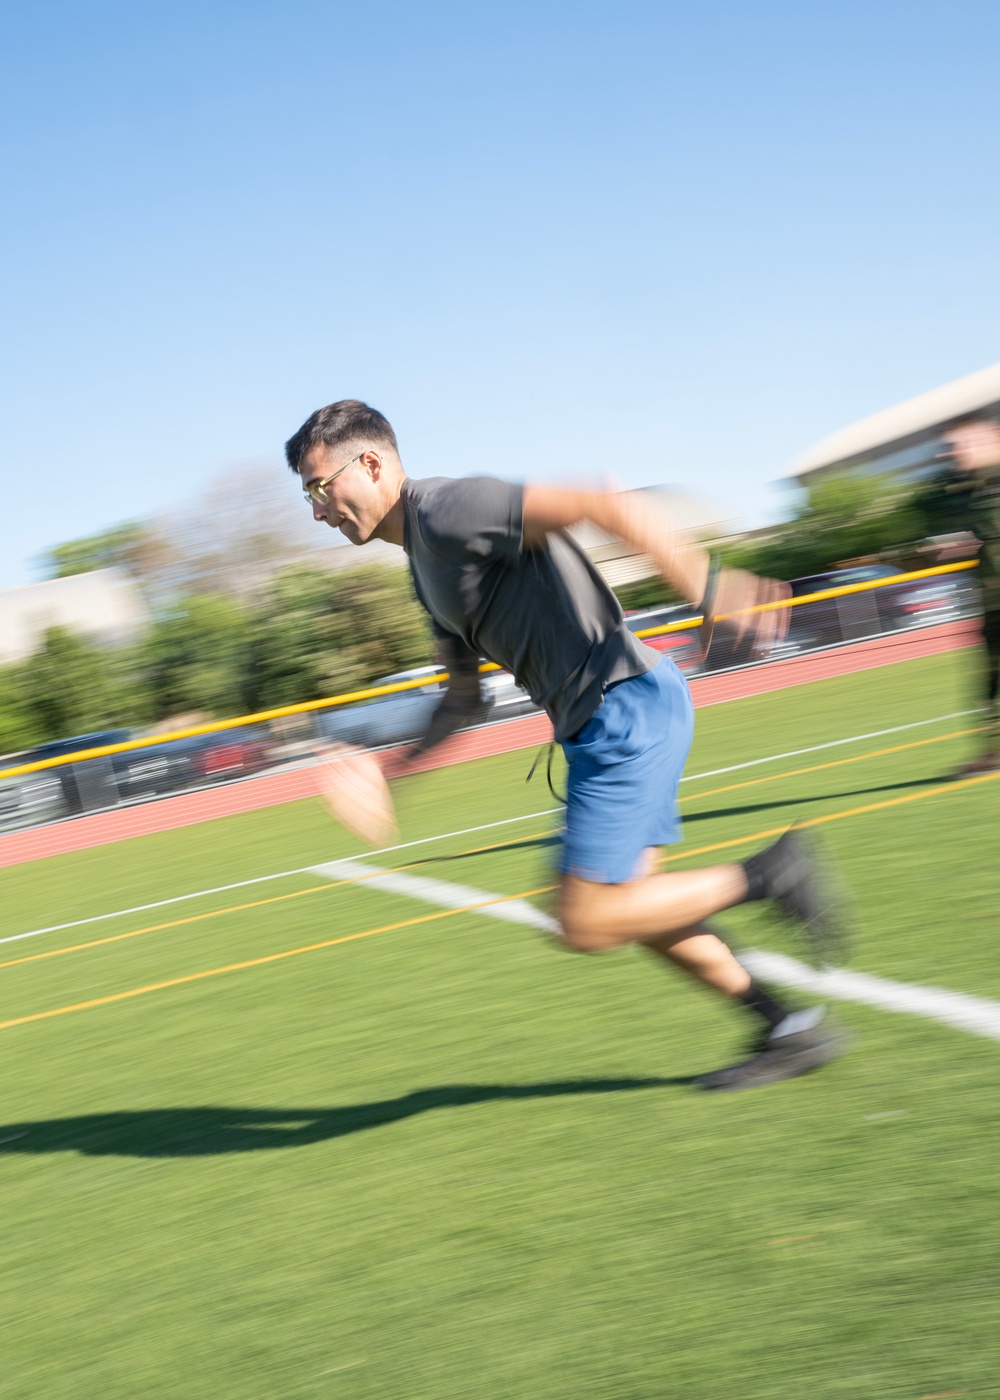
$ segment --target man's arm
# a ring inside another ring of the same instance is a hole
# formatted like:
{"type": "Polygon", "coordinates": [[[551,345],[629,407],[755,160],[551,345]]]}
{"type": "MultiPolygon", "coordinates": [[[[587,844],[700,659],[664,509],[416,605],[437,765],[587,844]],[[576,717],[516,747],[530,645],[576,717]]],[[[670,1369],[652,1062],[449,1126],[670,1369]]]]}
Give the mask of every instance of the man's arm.
{"type": "Polygon", "coordinates": [[[762,650],[785,634],[788,618],[788,609],[752,611],[790,596],[788,585],[726,567],[714,574],[710,552],[690,539],[689,535],[662,506],[637,493],[589,491],[527,485],[523,494],[523,548],[540,547],[548,533],[586,520],[652,558],[663,578],[691,603],[704,609],[709,630],[713,616],[723,614],[735,620],[738,637],[750,630],[756,648],[762,650]]]}
{"type": "Polygon", "coordinates": [[[442,743],[464,725],[474,720],[482,710],[483,700],[479,674],[479,657],[457,637],[441,632],[440,637],[439,660],[449,673],[449,680],[443,696],[432,714],[424,735],[413,745],[398,756],[386,770],[386,777],[400,777],[422,756],[442,743]]]}
{"type": "Polygon", "coordinates": [[[699,603],[704,595],[709,572],[710,558],[708,551],[691,541],[662,508],[635,493],[590,491],[527,485],[523,490],[523,547],[530,548],[540,546],[549,532],[566,528],[586,520],[652,558],[662,576],[692,603],[699,603]]]}

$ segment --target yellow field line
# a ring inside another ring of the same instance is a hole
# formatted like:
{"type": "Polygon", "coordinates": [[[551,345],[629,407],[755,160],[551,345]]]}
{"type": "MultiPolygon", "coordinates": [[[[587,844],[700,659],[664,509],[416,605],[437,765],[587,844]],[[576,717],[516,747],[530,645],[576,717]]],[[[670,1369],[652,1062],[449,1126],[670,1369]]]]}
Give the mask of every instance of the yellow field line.
{"type": "Polygon", "coordinates": [[[784,772],[766,775],[698,793],[684,794],[679,798],[682,803],[715,796],[780,779],[804,775],[874,758],[893,754],[920,747],[980,732],[977,728],[970,728],[885,748],[784,772]]]}
{"type": "MultiPolygon", "coordinates": [[[[1,1030],[101,1006],[221,975],[265,965],[387,932],[418,925],[502,903],[552,892],[557,886],[550,885],[472,904],[456,910],[444,910],[285,951],[178,977],[77,1003],[0,1022],[1,1030]]],[[[806,820],[797,824],[805,829],[958,791],[1000,778],[1000,773],[995,772],[946,783],[926,791],[894,798],[806,820]]],[[[787,827],[780,827],[705,846],[667,858],[664,863],[741,846],[780,835],[787,827]]]]}
{"type": "Polygon", "coordinates": [[[226,914],[231,914],[299,898],[311,894],[335,888],[344,881],[319,885],[277,896],[263,898],[254,901],[205,912],[79,943],[0,962],[0,969],[5,969],[104,946],[148,934],[192,924],[226,914]]]}
{"type": "MultiPolygon", "coordinates": [[[[809,828],[922,800],[949,793],[1000,778],[1000,772],[993,772],[959,780],[947,780],[930,789],[811,818],[793,823],[798,828],[809,828]]],[[[755,833],[751,836],[736,838],[704,846],[663,858],[663,863],[711,853],[761,840],[778,837],[789,828],[787,823],[782,826],[755,833]]]]}
{"type": "Polygon", "coordinates": [[[77,1003],[0,1022],[0,1030],[64,1015],[113,1003],[205,979],[265,965],[384,933],[474,911],[478,909],[544,893],[544,888],[515,895],[501,896],[457,909],[447,909],[300,947],[178,977],[77,1003]]]}
{"type": "MultiPolygon", "coordinates": [[[[401,873],[421,864],[434,862],[442,857],[427,857],[400,866],[380,869],[369,874],[336,881],[326,881],[322,884],[280,895],[260,899],[159,923],[141,928],[0,962],[0,970],[6,969],[108,945],[147,934],[187,925],[224,915],[251,910],[321,892],[326,892],[348,885],[358,885],[386,874],[401,873]]],[[[545,831],[516,838],[512,840],[458,852],[448,859],[489,852],[505,845],[525,843],[541,836],[552,835],[553,831],[545,831]]]]}

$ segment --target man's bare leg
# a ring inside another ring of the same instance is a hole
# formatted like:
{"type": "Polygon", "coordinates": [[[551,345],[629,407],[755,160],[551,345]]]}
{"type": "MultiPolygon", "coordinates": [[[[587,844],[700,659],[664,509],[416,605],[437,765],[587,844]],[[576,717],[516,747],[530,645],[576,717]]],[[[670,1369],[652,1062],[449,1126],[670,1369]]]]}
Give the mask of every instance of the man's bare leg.
{"type": "MultiPolygon", "coordinates": [[[[652,952],[712,989],[730,998],[743,998],[751,985],[750,975],[737,960],[726,943],[700,921],[692,921],[679,929],[651,934],[647,937],[618,941],[640,941],[652,952]]],[[[683,882],[679,890],[680,899],[700,902],[707,898],[728,898],[733,888],[745,894],[746,880],[740,867],[715,867],[705,871],[679,872],[683,882]],[[693,882],[683,881],[685,873],[710,879],[693,882]],[[742,883],[730,880],[729,872],[734,869],[740,872],[742,883]]],[[[658,852],[654,847],[644,852],[636,880],[630,883],[628,888],[652,879],[658,852]]],[[[569,911],[571,904],[584,898],[591,888],[591,882],[579,882],[587,891],[573,887],[567,892],[565,906],[560,900],[560,908],[569,911]]],[[[570,939],[570,946],[584,952],[578,942],[570,939]]]]}
{"type": "Polygon", "coordinates": [[[557,901],[557,913],[567,944],[575,950],[589,952],[603,951],[632,942],[660,944],[667,934],[684,934],[714,915],[743,901],[748,895],[748,881],[742,865],[729,864],[688,871],[646,875],[622,884],[603,884],[571,875],[562,876],[557,901]]]}
{"type": "Polygon", "coordinates": [[[731,999],[742,1000],[751,988],[751,977],[724,941],[704,925],[697,925],[692,928],[647,941],[644,945],[650,952],[667,961],[697,981],[731,999]]]}
{"type": "Polygon", "coordinates": [[[830,965],[845,952],[838,891],[812,849],[806,833],[793,830],[743,862],[668,873],[652,873],[651,853],[647,851],[635,878],[619,884],[605,884],[567,873],[561,878],[556,909],[567,946],[582,953],[604,951],[630,942],[646,943],[693,928],[720,912],[746,901],[772,900],[781,914],[796,920],[809,940],[816,961],[830,965]]]}
{"type": "Polygon", "coordinates": [[[742,866],[718,866],[699,871],[652,875],[657,852],[646,850],[635,880],[611,887],[565,875],[560,887],[558,906],[565,941],[571,949],[591,952],[636,942],[707,987],[758,1016],[762,1034],[747,1060],[700,1077],[701,1086],[713,1090],[741,1089],[773,1083],[818,1068],[842,1052],[843,1036],[824,1022],[822,1009],[796,1014],[753,979],[724,941],[701,922],[705,916],[746,899],[751,881],[742,866]],[[671,925],[664,932],[648,931],[658,918],[671,925]],[[706,910],[697,919],[684,919],[691,908],[706,910]],[[623,920],[616,926],[600,925],[600,918],[623,920]]]}

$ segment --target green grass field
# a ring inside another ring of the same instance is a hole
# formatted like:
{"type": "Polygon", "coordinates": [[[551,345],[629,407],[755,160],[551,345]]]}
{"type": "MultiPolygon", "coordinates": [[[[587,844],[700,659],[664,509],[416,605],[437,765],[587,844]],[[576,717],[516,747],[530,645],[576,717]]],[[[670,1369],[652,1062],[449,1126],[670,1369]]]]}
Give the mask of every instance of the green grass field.
{"type": "MultiPolygon", "coordinates": [[[[841,1002],[835,1015],[858,1036],[855,1051],[819,1075],[739,1096],[699,1094],[689,1077],[736,1057],[748,1029],[742,1016],[667,974],[638,949],[592,959],[569,957],[539,933],[474,912],[445,915],[416,899],[304,873],[0,946],[0,1189],[3,1206],[0,1396],[115,1400],[142,1396],[538,1400],[771,1400],[1000,1395],[998,1043],[921,1018],[841,1002]]],[[[684,784],[685,861],[705,863],[702,847],[748,839],[795,821],[837,816],[818,830],[853,888],[860,931],[855,969],[1000,1000],[999,780],[957,787],[939,780],[974,749],[971,715],[684,784]]],[[[312,801],[0,871],[3,937],[359,853],[312,801]]],[[[531,756],[519,753],[412,778],[398,788],[402,842],[444,837],[375,861],[506,896],[547,886],[555,815],[544,782],[523,783],[531,756]],[[465,836],[447,834],[509,818],[524,819],[465,836]]],[[[952,654],[720,706],[701,713],[690,775],[967,709],[969,658],[952,654]]],[[[720,921],[737,944],[796,951],[756,906],[720,921]]]]}

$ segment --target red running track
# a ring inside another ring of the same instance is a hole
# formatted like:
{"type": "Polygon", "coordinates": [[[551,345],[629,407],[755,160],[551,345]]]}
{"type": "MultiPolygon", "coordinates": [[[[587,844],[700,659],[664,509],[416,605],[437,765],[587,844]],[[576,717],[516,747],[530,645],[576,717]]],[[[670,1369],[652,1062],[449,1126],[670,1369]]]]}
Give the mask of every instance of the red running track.
{"type": "MultiPolygon", "coordinates": [[[[314,766],[310,766],[60,822],[0,837],[0,868],[264,808],[317,795],[314,766]]],[[[717,675],[692,678],[691,691],[698,708],[940,653],[975,644],[979,636],[977,622],[968,620],[911,633],[899,634],[717,675]]],[[[457,734],[412,770],[423,771],[547,743],[553,736],[548,716],[537,714],[457,734]]]]}

